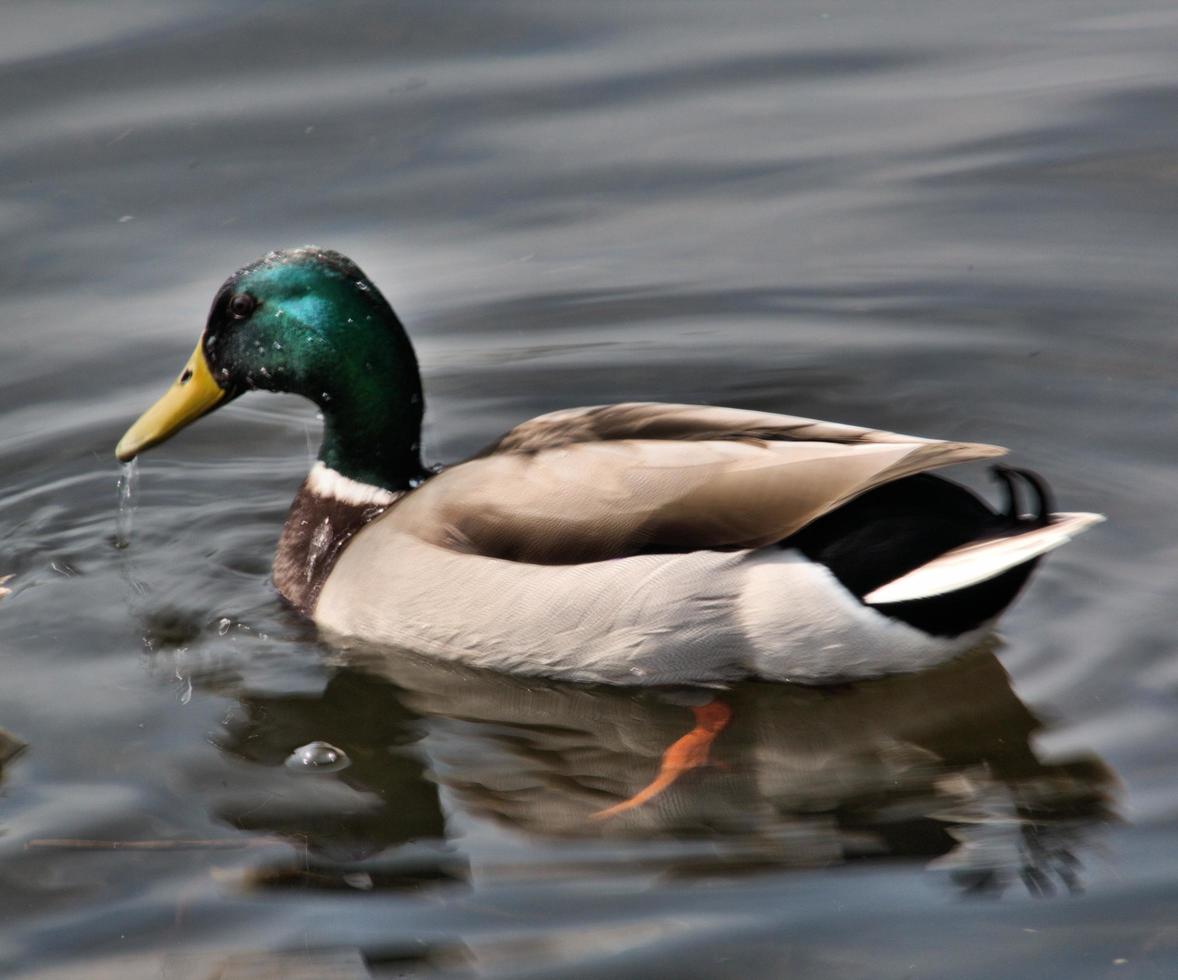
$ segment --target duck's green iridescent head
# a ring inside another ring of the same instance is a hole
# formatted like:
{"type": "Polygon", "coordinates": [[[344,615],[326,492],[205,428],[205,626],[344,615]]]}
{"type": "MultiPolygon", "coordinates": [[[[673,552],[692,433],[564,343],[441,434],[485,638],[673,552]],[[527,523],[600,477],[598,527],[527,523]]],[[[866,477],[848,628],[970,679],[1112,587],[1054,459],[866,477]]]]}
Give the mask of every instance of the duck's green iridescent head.
{"type": "Polygon", "coordinates": [[[254,389],[302,394],[320,406],[326,424],[320,460],[347,477],[395,490],[422,475],[418,446],[423,404],[419,374],[413,349],[392,307],[357,266],[340,253],[307,247],[271,253],[231,276],[216,294],[205,329],[189,362],[171,389],[130,428],[119,443],[115,454],[125,462],[233,398],[254,389]]]}

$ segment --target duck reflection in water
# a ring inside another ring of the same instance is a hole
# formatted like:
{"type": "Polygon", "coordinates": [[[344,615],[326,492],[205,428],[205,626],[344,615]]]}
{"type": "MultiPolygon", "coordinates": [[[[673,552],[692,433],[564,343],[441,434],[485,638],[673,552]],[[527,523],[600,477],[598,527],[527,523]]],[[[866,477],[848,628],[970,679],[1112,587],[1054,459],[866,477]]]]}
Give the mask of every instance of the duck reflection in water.
{"type": "Polygon", "coordinates": [[[946,872],[966,891],[999,893],[1020,879],[1035,894],[1080,888],[1081,852],[1092,832],[1113,819],[1114,776],[1093,756],[1041,762],[1031,742],[1044,725],[1017,697],[992,649],[981,649],[933,670],[826,689],[746,682],[725,691],[626,691],[520,679],[404,656],[351,651],[319,696],[246,696],[219,739],[223,751],[267,767],[248,790],[216,803],[220,816],[239,827],[290,834],[338,871],[406,841],[441,838],[452,822],[489,821],[530,837],[707,842],[708,848],[676,848],[663,871],[691,874],[891,858],[918,859],[946,872]],[[294,747],[319,739],[341,748],[353,763],[339,772],[307,777],[282,765],[294,747]]]}

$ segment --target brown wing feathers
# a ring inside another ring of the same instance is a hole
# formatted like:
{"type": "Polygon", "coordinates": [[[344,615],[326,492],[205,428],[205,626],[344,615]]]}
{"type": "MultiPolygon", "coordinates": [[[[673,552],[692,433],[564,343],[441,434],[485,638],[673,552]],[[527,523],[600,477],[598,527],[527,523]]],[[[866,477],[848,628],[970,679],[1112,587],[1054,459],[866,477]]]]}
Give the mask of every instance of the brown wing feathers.
{"type": "MultiPolygon", "coordinates": [[[[629,439],[649,439],[687,441],[742,439],[813,441],[841,443],[939,443],[934,440],[813,419],[724,407],[634,402],[563,410],[536,417],[512,429],[479,455],[483,456],[501,453],[534,452],[575,443],[629,439]]],[[[998,456],[1005,451],[992,446],[998,456]]]]}
{"type": "Polygon", "coordinates": [[[737,549],[771,545],[844,502],[882,483],[946,464],[1001,455],[1000,447],[917,439],[895,434],[764,413],[702,407],[634,404],[568,411],[534,419],[513,430],[479,458],[445,471],[393,508],[384,520],[448,548],[519,561],[560,564],[608,559],[653,550],[737,549]]]}

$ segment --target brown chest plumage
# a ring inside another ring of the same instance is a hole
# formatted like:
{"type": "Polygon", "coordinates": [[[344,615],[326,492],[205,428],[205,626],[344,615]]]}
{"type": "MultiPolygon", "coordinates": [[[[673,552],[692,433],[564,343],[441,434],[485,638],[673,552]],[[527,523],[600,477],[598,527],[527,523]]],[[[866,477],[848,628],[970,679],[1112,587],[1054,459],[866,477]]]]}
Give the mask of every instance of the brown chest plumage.
{"type": "Polygon", "coordinates": [[[388,509],[386,504],[356,504],[317,494],[308,481],[303,483],[291,506],[284,524],[273,566],[273,580],[280,594],[303,614],[310,615],[321,589],[344,546],[362,528],[388,509]]]}

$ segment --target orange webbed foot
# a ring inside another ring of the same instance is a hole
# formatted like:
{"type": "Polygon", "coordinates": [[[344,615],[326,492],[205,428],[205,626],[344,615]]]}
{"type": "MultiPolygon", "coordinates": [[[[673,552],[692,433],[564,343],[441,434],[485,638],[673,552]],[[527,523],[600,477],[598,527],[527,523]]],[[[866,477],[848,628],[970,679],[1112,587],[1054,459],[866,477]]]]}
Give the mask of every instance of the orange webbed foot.
{"type": "Polygon", "coordinates": [[[703,705],[690,708],[696,720],[693,729],[678,739],[664,752],[658,773],[648,785],[626,800],[592,814],[591,819],[598,821],[607,819],[636,808],[662,793],[686,772],[708,764],[710,748],[715,738],[728,724],[732,714],[731,708],[722,701],[714,700],[703,705]]]}

